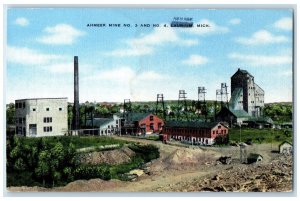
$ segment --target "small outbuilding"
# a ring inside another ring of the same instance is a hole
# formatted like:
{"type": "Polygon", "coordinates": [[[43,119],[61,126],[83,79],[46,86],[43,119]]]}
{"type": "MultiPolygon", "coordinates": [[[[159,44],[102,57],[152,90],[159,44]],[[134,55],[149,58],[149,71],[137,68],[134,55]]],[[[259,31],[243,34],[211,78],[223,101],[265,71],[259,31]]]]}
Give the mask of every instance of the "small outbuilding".
{"type": "Polygon", "coordinates": [[[262,161],[263,160],[263,156],[259,154],[253,153],[252,153],[248,156],[247,161],[249,164],[253,163],[257,163],[262,161]]]}
{"type": "Polygon", "coordinates": [[[282,142],[279,146],[279,153],[281,154],[290,155],[292,154],[293,146],[292,144],[286,141],[282,142]]]}

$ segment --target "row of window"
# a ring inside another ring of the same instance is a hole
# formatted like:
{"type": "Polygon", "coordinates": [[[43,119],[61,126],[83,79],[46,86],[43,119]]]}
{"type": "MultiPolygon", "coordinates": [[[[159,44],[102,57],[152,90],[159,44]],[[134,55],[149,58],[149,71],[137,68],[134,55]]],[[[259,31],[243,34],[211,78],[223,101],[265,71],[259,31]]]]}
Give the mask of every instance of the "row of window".
{"type": "MultiPolygon", "coordinates": [[[[50,108],[48,107],[44,109],[47,111],[50,111],[50,108]]],[[[61,111],[63,110],[62,107],[59,107],[58,110],[61,111]]],[[[32,108],[32,111],[36,111],[36,108],[32,108]]]]}
{"type": "MultiPolygon", "coordinates": [[[[154,130],[154,123],[150,123],[149,128],[150,126],[150,130],[154,130]]],[[[157,125],[158,129],[161,129],[162,125],[162,123],[158,123],[157,125]]],[[[140,126],[141,128],[145,128],[148,126],[145,124],[141,124],[140,126]]]]}
{"type": "Polygon", "coordinates": [[[16,110],[17,109],[20,108],[25,108],[25,102],[17,102],[15,105],[16,110]]]}
{"type": "Polygon", "coordinates": [[[48,126],[43,128],[44,130],[44,132],[52,132],[52,126],[48,126]]]}
{"type": "Polygon", "coordinates": [[[15,120],[17,124],[21,124],[26,122],[26,119],[24,118],[16,118],[15,120]]]}
{"type": "Polygon", "coordinates": [[[227,130],[222,130],[224,129],[220,130],[213,131],[213,134],[226,134],[227,132],[227,130]],[[219,131],[221,132],[218,132],[219,131]]]}
{"type": "Polygon", "coordinates": [[[200,129],[202,130],[197,129],[193,129],[177,128],[166,128],[165,131],[168,132],[175,133],[190,134],[202,134],[200,135],[208,134],[208,130],[200,129]]]}
{"type": "MultiPolygon", "coordinates": [[[[112,125],[108,125],[109,130],[110,128],[114,128],[113,127],[112,125]]],[[[116,125],[116,128],[118,128],[118,125],[116,125]]]]}
{"type": "Polygon", "coordinates": [[[51,123],[52,121],[52,117],[44,117],[44,123],[51,123]]]}
{"type": "MultiPolygon", "coordinates": [[[[264,101],[260,100],[262,101],[258,101],[256,102],[264,103],[264,101]]],[[[253,101],[251,101],[251,103],[256,103],[253,101]]]]}

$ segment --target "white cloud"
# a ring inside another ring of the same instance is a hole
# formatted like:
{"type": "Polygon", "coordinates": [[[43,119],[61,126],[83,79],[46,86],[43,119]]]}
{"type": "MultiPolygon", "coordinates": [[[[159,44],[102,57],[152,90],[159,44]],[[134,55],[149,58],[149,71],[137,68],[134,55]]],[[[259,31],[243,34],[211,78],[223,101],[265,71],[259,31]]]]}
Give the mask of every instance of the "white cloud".
{"type": "Polygon", "coordinates": [[[274,27],[285,31],[289,31],[292,30],[293,26],[292,18],[286,17],[284,17],[274,23],[274,27]]]}
{"type": "Polygon", "coordinates": [[[289,77],[293,75],[293,74],[292,70],[288,71],[284,71],[279,74],[279,76],[289,77]]]}
{"type": "Polygon", "coordinates": [[[45,54],[35,50],[24,47],[20,47],[8,46],[7,49],[7,61],[11,63],[15,63],[23,65],[32,65],[32,66],[49,64],[50,63],[54,61],[59,61],[65,58],[65,57],[59,55],[51,54],[45,54]]]}
{"type": "Polygon", "coordinates": [[[230,20],[229,23],[233,25],[237,25],[240,24],[241,20],[242,19],[236,18],[234,18],[230,20]]]}
{"type": "Polygon", "coordinates": [[[47,27],[42,31],[45,32],[45,35],[38,38],[37,41],[45,44],[54,45],[70,45],[74,43],[77,38],[84,35],[86,33],[84,32],[79,30],[70,25],[66,24],[58,24],[52,27],[47,27]]]}
{"type": "Polygon", "coordinates": [[[153,71],[145,71],[147,72],[143,72],[139,74],[138,73],[136,78],[140,81],[145,80],[161,80],[169,77],[165,76],[164,76],[153,71]]]}
{"type": "Polygon", "coordinates": [[[182,61],[182,63],[186,65],[193,66],[203,65],[207,63],[208,62],[208,58],[200,55],[197,55],[193,54],[195,55],[190,55],[188,59],[187,57],[187,59],[182,61]]]}
{"type": "Polygon", "coordinates": [[[232,59],[240,61],[246,65],[255,66],[265,67],[276,66],[280,66],[288,64],[292,64],[292,56],[290,55],[271,55],[273,56],[265,55],[249,55],[237,53],[232,53],[227,56],[231,59],[232,59]]]}
{"type": "MultiPolygon", "coordinates": [[[[20,47],[8,46],[7,49],[7,62],[10,63],[18,64],[27,67],[32,67],[36,68],[43,69],[52,73],[73,73],[74,67],[73,61],[73,57],[71,56],[51,54],[46,54],[36,50],[31,49],[24,47],[20,47]]],[[[79,70],[83,72],[87,72],[93,68],[93,66],[88,64],[80,64],[80,66],[79,70]]]]}
{"type": "Polygon", "coordinates": [[[145,46],[162,45],[163,43],[172,42],[179,40],[179,38],[173,28],[159,27],[157,28],[155,28],[154,31],[149,34],[143,36],[139,38],[133,39],[128,40],[127,43],[132,46],[145,46]]]}
{"type": "Polygon", "coordinates": [[[110,70],[100,71],[92,75],[85,78],[87,80],[92,80],[111,81],[121,83],[130,83],[134,82],[135,83],[147,80],[160,80],[168,78],[169,77],[163,76],[153,71],[149,71],[137,72],[130,67],[128,66],[120,66],[122,67],[115,68],[110,70]]]}
{"type": "Polygon", "coordinates": [[[236,39],[236,42],[246,45],[259,45],[276,43],[280,43],[287,42],[288,40],[288,38],[284,36],[276,36],[269,32],[265,30],[260,30],[252,34],[252,36],[248,38],[244,37],[240,37],[236,39]]]}
{"type": "Polygon", "coordinates": [[[133,71],[130,67],[126,66],[122,66],[114,69],[97,72],[90,76],[88,76],[84,79],[91,80],[110,80],[116,82],[128,82],[132,79],[133,79],[135,75],[135,71],[133,71]]]}
{"type": "Polygon", "coordinates": [[[137,38],[129,39],[125,41],[128,47],[127,48],[117,49],[110,52],[105,53],[105,55],[110,56],[118,56],[122,57],[129,56],[139,56],[152,54],[157,46],[162,46],[168,44],[183,46],[193,46],[198,44],[198,40],[196,39],[185,39],[181,38],[175,30],[174,28],[168,27],[170,28],[164,27],[159,27],[154,29],[151,33],[143,35],[137,38]]]}
{"type": "Polygon", "coordinates": [[[189,33],[199,35],[205,35],[216,34],[220,34],[229,32],[229,29],[226,27],[218,25],[214,22],[207,19],[203,19],[198,22],[194,24],[200,24],[209,25],[209,27],[198,27],[194,26],[193,28],[184,29],[189,33]]]}
{"type": "Polygon", "coordinates": [[[28,19],[27,19],[23,17],[19,17],[21,18],[17,18],[15,21],[15,25],[16,24],[20,26],[24,26],[22,27],[27,26],[29,25],[29,23],[28,19]]]}
{"type": "Polygon", "coordinates": [[[125,57],[128,56],[139,56],[151,54],[153,53],[153,48],[144,46],[134,48],[132,47],[125,49],[117,49],[110,52],[105,53],[106,56],[125,57]]]}

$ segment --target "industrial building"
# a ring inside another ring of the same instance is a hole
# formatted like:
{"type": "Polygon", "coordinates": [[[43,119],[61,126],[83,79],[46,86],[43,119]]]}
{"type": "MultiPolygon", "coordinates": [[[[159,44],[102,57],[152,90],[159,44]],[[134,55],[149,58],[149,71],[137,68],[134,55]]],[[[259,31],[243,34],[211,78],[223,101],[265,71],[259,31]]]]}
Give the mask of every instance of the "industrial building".
{"type": "Polygon", "coordinates": [[[96,134],[94,131],[93,134],[103,136],[103,135],[107,135],[120,134],[121,130],[121,118],[117,115],[113,115],[113,117],[111,118],[93,118],[93,120],[87,120],[87,126],[91,128],[96,128],[96,134]]]}
{"type": "Polygon", "coordinates": [[[65,135],[68,131],[68,121],[67,98],[36,98],[34,99],[27,99],[15,100],[15,109],[16,107],[15,116],[16,130],[16,134],[28,137],[37,137],[50,136],[65,135]]]}
{"type": "Polygon", "coordinates": [[[210,145],[214,144],[215,139],[219,136],[226,137],[228,136],[228,127],[227,127],[221,123],[217,122],[199,122],[179,121],[167,121],[165,124],[162,134],[166,134],[171,138],[181,141],[188,141],[193,143],[194,144],[206,145],[210,145]]]}
{"type": "Polygon", "coordinates": [[[249,115],[250,116],[254,117],[258,117],[262,116],[262,109],[264,106],[264,90],[260,87],[254,82],[254,76],[251,75],[248,71],[244,70],[238,69],[236,73],[231,77],[231,98],[229,102],[229,108],[232,110],[242,110],[246,111],[249,115]]]}
{"type": "Polygon", "coordinates": [[[247,70],[238,69],[236,73],[231,77],[231,96],[230,100],[227,104],[223,104],[220,113],[216,114],[215,121],[227,122],[230,126],[235,125],[241,125],[243,124],[251,127],[255,127],[259,128],[264,127],[271,127],[273,123],[272,119],[263,116],[264,98],[264,90],[254,82],[254,78],[247,70]]]}
{"type": "Polygon", "coordinates": [[[159,133],[162,129],[164,125],[164,121],[162,119],[155,115],[151,113],[129,113],[127,117],[122,124],[122,129],[121,133],[124,134],[132,134],[137,135],[146,134],[159,133]]]}

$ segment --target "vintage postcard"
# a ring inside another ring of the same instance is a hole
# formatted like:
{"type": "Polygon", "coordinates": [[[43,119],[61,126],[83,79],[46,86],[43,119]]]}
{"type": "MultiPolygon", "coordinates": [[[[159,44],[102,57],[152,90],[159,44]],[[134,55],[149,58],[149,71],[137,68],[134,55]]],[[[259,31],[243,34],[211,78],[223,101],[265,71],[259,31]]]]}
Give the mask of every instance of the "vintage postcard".
{"type": "Polygon", "coordinates": [[[136,8],[48,7],[18,7],[8,6],[6,12],[7,42],[5,46],[6,78],[5,86],[6,118],[6,191],[11,192],[199,192],[256,192],[294,192],[294,173],[293,86],[294,8],[192,8],[188,9],[136,8]]]}

